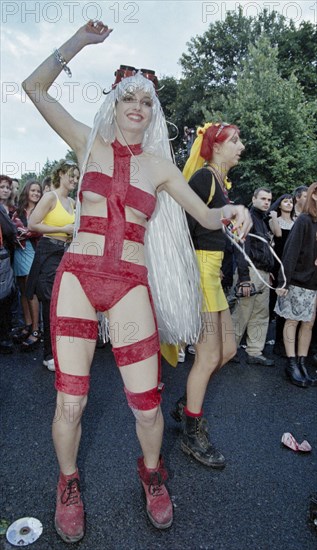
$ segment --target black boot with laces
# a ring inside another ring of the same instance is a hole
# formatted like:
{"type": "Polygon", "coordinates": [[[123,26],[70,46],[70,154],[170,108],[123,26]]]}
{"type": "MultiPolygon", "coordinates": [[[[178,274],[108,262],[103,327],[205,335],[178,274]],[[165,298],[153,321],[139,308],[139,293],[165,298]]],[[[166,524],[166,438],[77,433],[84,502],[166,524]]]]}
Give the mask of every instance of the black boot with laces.
{"type": "Polygon", "coordinates": [[[184,429],[181,444],[181,448],[185,454],[187,454],[193,457],[198,461],[207,466],[217,469],[221,469],[225,467],[225,457],[210,443],[208,435],[207,420],[202,417],[192,417],[184,414],[185,418],[184,429]]]}

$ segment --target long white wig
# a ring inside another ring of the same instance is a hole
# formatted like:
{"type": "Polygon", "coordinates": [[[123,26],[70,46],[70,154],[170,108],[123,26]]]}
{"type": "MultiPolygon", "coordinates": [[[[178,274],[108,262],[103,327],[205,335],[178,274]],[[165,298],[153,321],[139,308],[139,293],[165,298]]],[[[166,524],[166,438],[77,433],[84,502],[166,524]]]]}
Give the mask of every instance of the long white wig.
{"type": "MultiPolygon", "coordinates": [[[[195,255],[190,236],[184,211],[166,192],[162,191],[157,197],[157,206],[147,228],[145,240],[145,257],[149,281],[157,317],[161,342],[176,344],[183,342],[192,343],[197,342],[201,327],[200,307],[201,303],[200,280],[195,255]]],[[[126,94],[141,90],[149,95],[152,101],[152,116],[151,121],[144,134],[142,150],[156,157],[172,160],[166,120],[152,82],[139,72],[134,76],[125,78],[109,92],[96,115],[88,142],[81,174],[81,180],[86,169],[92,147],[97,134],[110,144],[114,141],[120,132],[115,120],[116,103],[126,94]]],[[[76,225],[78,229],[80,213],[80,204],[78,200],[76,210],[76,225]]],[[[134,162],[138,163],[137,157],[133,157],[134,162]]]]}

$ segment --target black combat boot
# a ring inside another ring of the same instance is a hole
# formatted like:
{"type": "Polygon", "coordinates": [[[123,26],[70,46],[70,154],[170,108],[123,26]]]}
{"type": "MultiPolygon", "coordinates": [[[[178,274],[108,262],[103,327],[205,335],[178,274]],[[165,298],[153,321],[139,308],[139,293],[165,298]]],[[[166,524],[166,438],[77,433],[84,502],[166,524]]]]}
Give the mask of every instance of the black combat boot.
{"type": "Polygon", "coordinates": [[[307,357],[303,356],[299,356],[301,357],[298,357],[298,363],[299,369],[302,374],[304,377],[308,382],[310,386],[317,386],[317,379],[311,378],[308,373],[305,364],[305,360],[306,362],[307,357]]]}
{"type": "Polygon", "coordinates": [[[296,357],[288,357],[288,364],[286,368],[285,367],[285,372],[288,377],[293,384],[297,386],[302,387],[304,388],[309,387],[310,384],[299,368],[296,357]]]}
{"type": "Polygon", "coordinates": [[[171,410],[170,413],[173,419],[178,422],[182,422],[183,421],[185,417],[184,408],[186,405],[187,401],[186,394],[185,395],[178,399],[178,400],[175,404],[174,409],[171,410]]]}
{"type": "Polygon", "coordinates": [[[225,467],[225,458],[210,442],[208,436],[207,420],[202,417],[192,417],[184,414],[185,418],[184,423],[184,429],[181,444],[181,448],[183,452],[194,457],[195,459],[203,464],[212,468],[221,469],[225,467]]]}

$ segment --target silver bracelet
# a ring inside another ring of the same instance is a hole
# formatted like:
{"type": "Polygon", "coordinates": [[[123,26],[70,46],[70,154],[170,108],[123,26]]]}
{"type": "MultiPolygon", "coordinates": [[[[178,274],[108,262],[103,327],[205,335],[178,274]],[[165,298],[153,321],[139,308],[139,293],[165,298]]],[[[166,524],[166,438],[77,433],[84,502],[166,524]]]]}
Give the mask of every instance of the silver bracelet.
{"type": "Polygon", "coordinates": [[[54,54],[55,58],[59,63],[62,67],[63,70],[65,71],[69,78],[73,77],[72,76],[72,73],[70,69],[67,64],[66,60],[63,57],[58,49],[54,49],[54,54]]]}

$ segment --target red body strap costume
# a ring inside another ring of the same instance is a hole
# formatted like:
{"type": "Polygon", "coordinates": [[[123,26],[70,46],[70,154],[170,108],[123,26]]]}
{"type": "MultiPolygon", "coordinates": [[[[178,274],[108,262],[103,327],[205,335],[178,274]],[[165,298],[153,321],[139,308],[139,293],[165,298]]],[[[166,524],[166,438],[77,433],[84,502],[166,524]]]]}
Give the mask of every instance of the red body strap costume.
{"type": "MultiPolygon", "coordinates": [[[[114,169],[112,177],[98,172],[87,172],[83,178],[80,194],[80,201],[83,201],[85,191],[91,191],[106,198],[107,208],[107,217],[81,216],[79,231],[98,235],[106,235],[104,250],[102,255],[97,255],[71,252],[70,249],[65,253],[57,272],[52,295],[51,310],[52,341],[56,372],[56,390],[75,395],[86,395],[89,389],[89,376],[70,375],[62,372],[59,364],[56,341],[61,336],[74,337],[92,340],[97,339],[97,321],[72,317],[71,311],[67,317],[56,316],[59,289],[64,272],[71,273],[77,277],[88,299],[96,311],[105,311],[111,308],[132,289],[141,284],[148,289],[154,318],[155,314],[148,284],[146,267],[133,262],[133,257],[128,261],[121,259],[125,239],[137,244],[144,244],[145,228],[141,225],[126,221],[125,210],[126,205],[143,213],[148,220],[154,211],[156,202],[155,196],[131,185],[131,156],[143,153],[140,145],[123,146],[117,140],[112,145],[114,156],[114,169]]],[[[159,339],[157,330],[145,339],[123,347],[112,347],[118,367],[130,365],[159,353],[159,339]]],[[[133,408],[147,410],[159,405],[161,399],[160,390],[160,367],[159,367],[158,386],[140,394],[130,392],[125,388],[129,405],[133,408]]]]}

